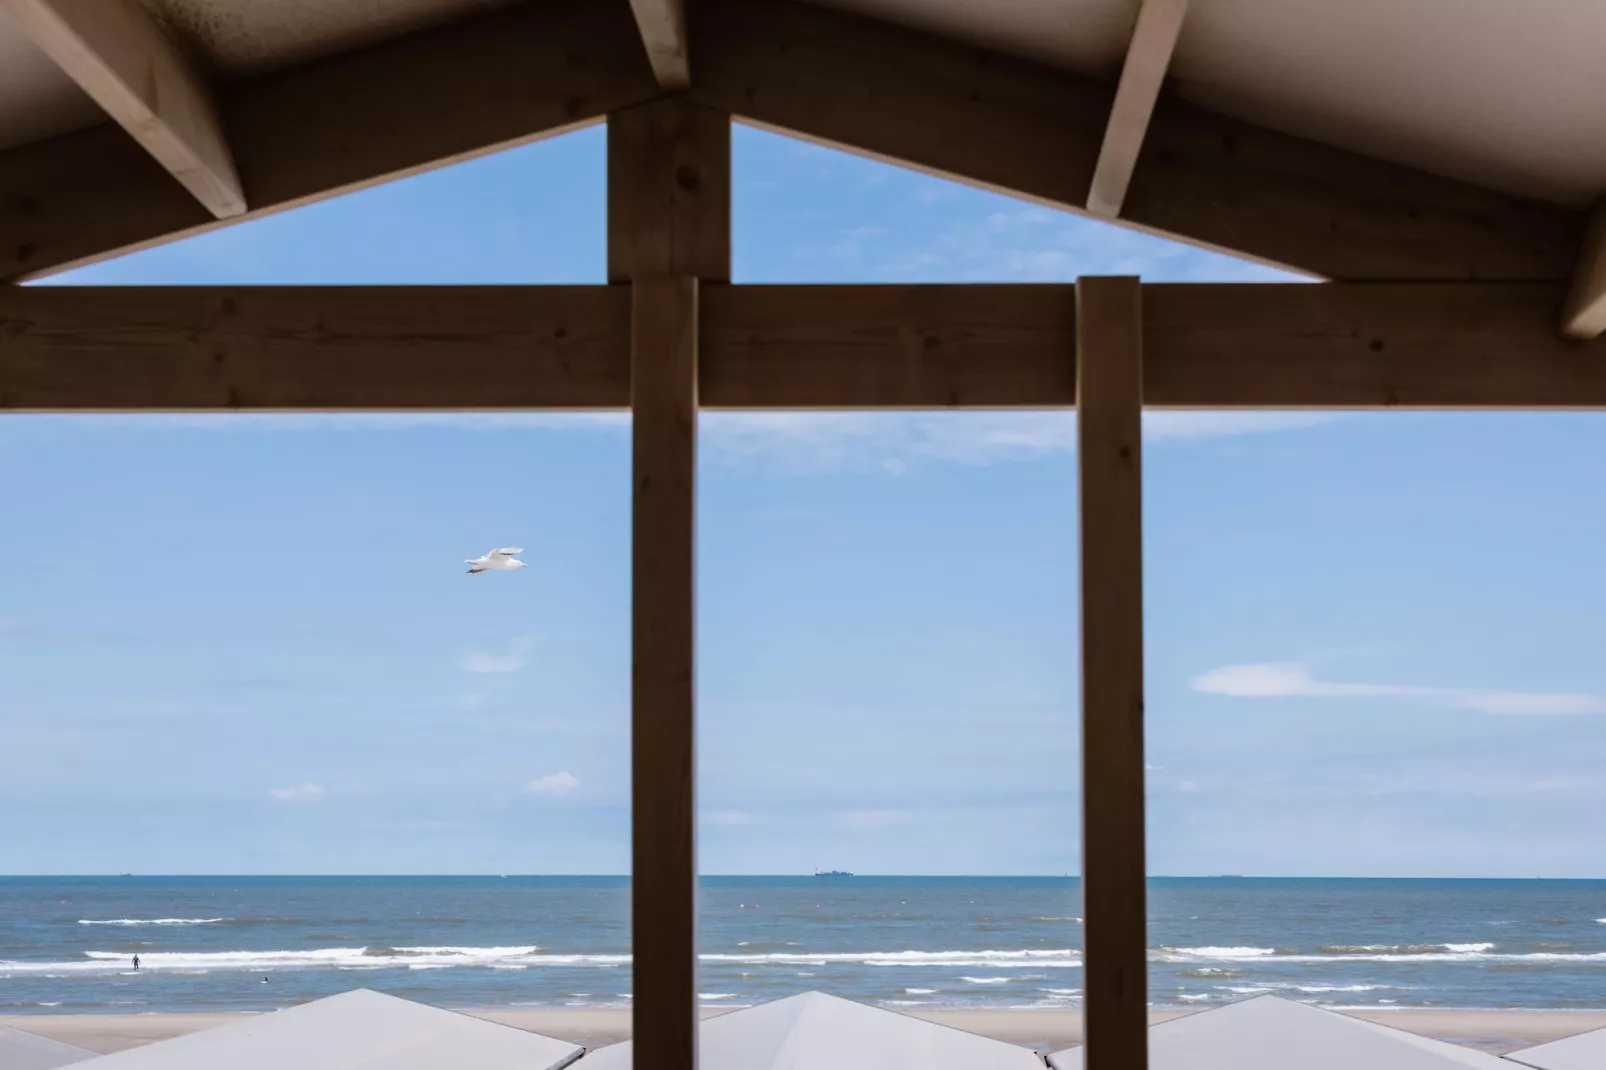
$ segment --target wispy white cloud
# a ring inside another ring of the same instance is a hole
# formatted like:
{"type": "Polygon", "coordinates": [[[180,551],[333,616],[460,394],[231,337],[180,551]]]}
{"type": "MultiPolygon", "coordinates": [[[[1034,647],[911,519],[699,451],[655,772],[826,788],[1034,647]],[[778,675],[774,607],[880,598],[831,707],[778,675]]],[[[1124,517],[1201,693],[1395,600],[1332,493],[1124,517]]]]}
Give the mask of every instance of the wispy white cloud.
{"type": "Polygon", "coordinates": [[[892,809],[846,811],[837,813],[834,818],[838,824],[848,829],[864,831],[890,828],[907,822],[911,816],[908,811],[892,809]]]}
{"type": "MultiPolygon", "coordinates": [[[[1123,226],[1037,206],[1014,203],[979,216],[969,213],[948,213],[930,231],[902,235],[903,241],[885,242],[886,252],[877,258],[866,257],[864,247],[855,247],[849,259],[870,269],[874,278],[883,281],[1069,282],[1084,274],[1137,274],[1150,281],[1299,281],[1301,275],[1244,259],[1165,239],[1123,226]]],[[[946,199],[938,191],[918,190],[913,197],[916,204],[929,207],[946,199]]],[[[963,197],[956,189],[949,197],[963,197]]]]}
{"type": "Polygon", "coordinates": [[[461,666],[465,671],[476,673],[508,673],[520,671],[528,665],[539,638],[531,634],[514,638],[505,654],[493,654],[481,652],[471,652],[462,657],[461,666]]]}
{"type": "Polygon", "coordinates": [[[739,811],[726,810],[705,812],[701,815],[702,823],[715,826],[734,827],[755,825],[755,818],[750,813],[739,811]]]}
{"type": "MultiPolygon", "coordinates": [[[[1026,461],[1074,450],[1077,425],[1072,411],[1028,412],[710,412],[700,416],[702,449],[716,463],[739,467],[755,467],[781,474],[812,474],[846,470],[901,475],[918,463],[942,462],[981,465],[1026,461]]],[[[589,434],[626,434],[631,423],[628,414],[457,413],[349,414],[226,414],[69,417],[20,417],[15,419],[91,419],[90,427],[288,432],[321,430],[388,431],[440,428],[490,432],[528,429],[589,434]]],[[[1154,442],[1209,440],[1303,429],[1342,419],[1338,414],[1314,412],[1165,411],[1144,414],[1144,439],[1154,442]]]]}
{"type": "Polygon", "coordinates": [[[1315,680],[1303,666],[1291,663],[1262,663],[1223,666],[1194,677],[1190,682],[1194,690],[1206,693],[1249,698],[1286,697],[1323,697],[1369,699],[1416,699],[1458,709],[1488,713],[1543,716],[1606,713],[1606,702],[1594,694],[1558,692],[1521,692],[1500,690],[1369,683],[1343,683],[1315,680]]]}
{"type": "MultiPolygon", "coordinates": [[[[945,462],[979,466],[1029,460],[1075,451],[1077,421],[1071,411],[1002,413],[954,412],[906,413],[712,413],[703,417],[704,448],[723,464],[801,474],[851,470],[901,475],[920,462],[945,462]]],[[[1310,412],[1155,412],[1144,415],[1144,438],[1150,442],[1215,439],[1303,429],[1339,420],[1337,414],[1310,412]]]]}
{"type": "Polygon", "coordinates": [[[525,794],[553,797],[564,796],[579,788],[581,783],[580,779],[567,771],[563,771],[542,776],[528,782],[520,791],[525,794]]]}
{"type": "Polygon", "coordinates": [[[314,803],[321,802],[325,795],[325,789],[319,785],[308,782],[297,785],[269,789],[267,793],[270,797],[280,802],[293,803],[314,803]]]}

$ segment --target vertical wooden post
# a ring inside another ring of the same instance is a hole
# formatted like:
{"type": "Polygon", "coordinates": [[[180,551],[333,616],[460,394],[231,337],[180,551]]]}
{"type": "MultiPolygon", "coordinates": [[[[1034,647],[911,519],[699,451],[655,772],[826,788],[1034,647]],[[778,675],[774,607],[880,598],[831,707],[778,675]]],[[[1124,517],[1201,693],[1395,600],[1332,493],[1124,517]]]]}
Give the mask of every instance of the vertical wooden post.
{"type": "Polygon", "coordinates": [[[1144,1070],[1147,1066],[1147,968],[1146,953],[1141,478],[1142,343],[1140,282],[1134,277],[1078,279],[1076,336],[1080,538],[1081,552],[1083,912],[1085,1070],[1144,1070]]]}
{"type": "Polygon", "coordinates": [[[697,1063],[697,911],[694,610],[695,498],[699,278],[725,280],[729,275],[729,116],[670,98],[609,116],[609,280],[632,285],[633,526],[632,691],[632,897],[634,1050],[659,1070],[695,1070],[697,1063]]]}

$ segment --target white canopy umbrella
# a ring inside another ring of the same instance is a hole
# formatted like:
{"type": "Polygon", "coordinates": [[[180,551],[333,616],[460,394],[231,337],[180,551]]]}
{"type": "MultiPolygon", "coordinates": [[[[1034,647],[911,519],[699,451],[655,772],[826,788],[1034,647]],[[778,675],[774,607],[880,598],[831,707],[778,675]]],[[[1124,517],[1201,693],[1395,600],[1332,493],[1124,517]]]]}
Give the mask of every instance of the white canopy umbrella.
{"type": "MultiPolygon", "coordinates": [[[[815,991],[708,1018],[700,1024],[699,1041],[701,1070],[1042,1070],[1041,1057],[1024,1048],[815,991]]],[[[586,1070],[632,1070],[633,1042],[624,1042],[590,1053],[581,1065],[586,1070]]]]}
{"type": "MultiPolygon", "coordinates": [[[[1149,1029],[1150,1065],[1153,1070],[1364,1070],[1512,1070],[1510,1064],[1492,1055],[1278,997],[1267,995],[1161,1023],[1149,1029]]],[[[1082,1070],[1082,1048],[1076,1047],[1049,1056],[1050,1065],[1057,1070],[1082,1070]]]]}
{"type": "Polygon", "coordinates": [[[1538,1070],[1600,1070],[1606,1066],[1606,1028],[1600,1028],[1566,1038],[1510,1053],[1504,1058],[1538,1070]]]}
{"type": "Polygon", "coordinates": [[[97,1053],[0,1024],[0,1070],[47,1070],[95,1058],[97,1053]]]}
{"type": "Polygon", "coordinates": [[[309,1003],[109,1055],[83,1065],[94,1070],[416,1070],[557,1070],[577,1060],[584,1049],[574,1044],[368,990],[355,990],[309,1003]]]}

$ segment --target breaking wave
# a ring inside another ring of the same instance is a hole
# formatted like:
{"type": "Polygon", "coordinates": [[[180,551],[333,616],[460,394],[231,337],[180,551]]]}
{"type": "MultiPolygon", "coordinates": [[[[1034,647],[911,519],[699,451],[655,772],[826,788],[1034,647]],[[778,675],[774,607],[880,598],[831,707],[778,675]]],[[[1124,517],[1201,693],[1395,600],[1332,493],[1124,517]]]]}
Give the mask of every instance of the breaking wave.
{"type": "Polygon", "coordinates": [[[145,919],[119,918],[121,919],[78,919],[76,924],[88,926],[143,926],[147,925],[166,926],[185,926],[213,924],[235,921],[231,918],[167,918],[145,919]]]}

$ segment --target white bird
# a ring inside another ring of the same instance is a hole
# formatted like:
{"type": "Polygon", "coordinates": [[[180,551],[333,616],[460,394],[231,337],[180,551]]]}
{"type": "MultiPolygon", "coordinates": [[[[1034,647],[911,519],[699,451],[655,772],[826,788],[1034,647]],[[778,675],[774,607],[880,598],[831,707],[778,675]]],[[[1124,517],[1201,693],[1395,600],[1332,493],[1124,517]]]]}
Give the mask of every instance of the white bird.
{"type": "Polygon", "coordinates": [[[514,555],[522,553],[522,548],[497,548],[480,557],[473,559],[465,559],[465,563],[469,565],[468,574],[476,574],[487,570],[510,571],[528,567],[527,563],[517,560],[514,555]]]}

